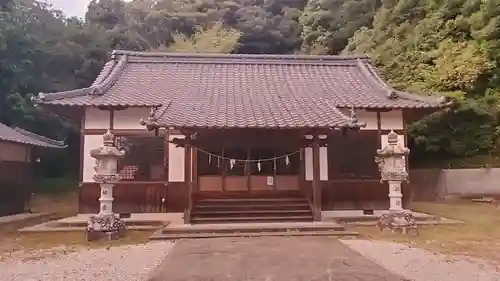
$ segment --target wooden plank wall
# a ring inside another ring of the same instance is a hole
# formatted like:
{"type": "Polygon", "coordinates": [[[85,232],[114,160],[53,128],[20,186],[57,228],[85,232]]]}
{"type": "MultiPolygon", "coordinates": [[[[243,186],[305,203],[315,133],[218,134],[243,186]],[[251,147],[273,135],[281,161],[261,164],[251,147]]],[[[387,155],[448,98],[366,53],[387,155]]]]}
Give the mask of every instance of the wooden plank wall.
{"type": "Polygon", "coordinates": [[[31,167],[29,163],[21,162],[12,162],[0,161],[0,216],[10,215],[25,212],[25,205],[30,198],[32,192],[31,171],[31,167]]]}
{"type": "MultiPolygon", "coordinates": [[[[116,184],[113,190],[114,203],[113,206],[113,211],[119,213],[144,213],[167,212],[183,212],[187,206],[188,192],[185,183],[143,182],[129,182],[116,184]]],[[[100,186],[96,183],[82,183],[79,189],[79,213],[99,213],[99,208],[100,186]]]]}

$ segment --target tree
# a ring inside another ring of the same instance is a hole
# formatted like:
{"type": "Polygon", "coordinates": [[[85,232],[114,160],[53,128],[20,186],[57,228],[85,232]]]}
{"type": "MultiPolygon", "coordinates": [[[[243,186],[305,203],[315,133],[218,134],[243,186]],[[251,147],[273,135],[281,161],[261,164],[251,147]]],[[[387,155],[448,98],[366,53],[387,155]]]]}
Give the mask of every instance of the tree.
{"type": "Polygon", "coordinates": [[[175,41],[165,49],[171,52],[190,53],[230,53],[237,50],[237,44],[241,34],[241,32],[234,29],[225,27],[220,22],[207,29],[199,29],[199,31],[190,37],[182,34],[175,34],[173,40],[175,41]]]}
{"type": "Polygon", "coordinates": [[[380,5],[380,0],[309,0],[300,19],[300,23],[302,26],[302,41],[301,52],[313,54],[337,54],[343,50],[347,44],[349,39],[356,31],[362,27],[371,27],[375,13],[380,5]]]}

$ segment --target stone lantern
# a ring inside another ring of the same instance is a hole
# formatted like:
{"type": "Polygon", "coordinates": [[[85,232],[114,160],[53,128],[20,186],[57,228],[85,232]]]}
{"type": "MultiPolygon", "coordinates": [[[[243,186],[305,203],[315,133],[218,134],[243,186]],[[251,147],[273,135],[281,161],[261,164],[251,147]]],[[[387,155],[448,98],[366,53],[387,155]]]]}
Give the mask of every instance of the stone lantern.
{"type": "Polygon", "coordinates": [[[96,159],[96,166],[94,169],[96,172],[93,178],[96,182],[100,184],[101,190],[101,195],[99,199],[100,203],[100,215],[112,215],[113,187],[119,179],[119,175],[117,174],[118,160],[122,158],[126,153],[117,149],[114,145],[114,135],[108,130],[103,136],[103,146],[99,148],[90,151],[91,156],[96,159]]]}
{"type": "Polygon", "coordinates": [[[399,135],[392,130],[388,135],[388,144],[381,149],[377,149],[377,156],[375,160],[378,165],[381,176],[381,182],[388,181],[389,187],[390,212],[403,212],[402,201],[402,190],[401,185],[403,181],[408,181],[408,175],[405,158],[409,155],[410,150],[399,143],[399,135]]]}
{"type": "Polygon", "coordinates": [[[96,159],[95,174],[93,178],[96,182],[100,184],[101,190],[101,194],[99,199],[100,203],[100,210],[98,215],[90,217],[87,229],[87,240],[93,240],[101,236],[99,234],[106,234],[110,240],[116,235],[113,234],[120,234],[125,228],[125,224],[119,217],[114,215],[112,210],[113,196],[113,187],[119,180],[119,176],[117,172],[118,162],[126,153],[117,149],[114,144],[114,135],[108,130],[103,136],[103,146],[90,151],[90,155],[96,159]]]}

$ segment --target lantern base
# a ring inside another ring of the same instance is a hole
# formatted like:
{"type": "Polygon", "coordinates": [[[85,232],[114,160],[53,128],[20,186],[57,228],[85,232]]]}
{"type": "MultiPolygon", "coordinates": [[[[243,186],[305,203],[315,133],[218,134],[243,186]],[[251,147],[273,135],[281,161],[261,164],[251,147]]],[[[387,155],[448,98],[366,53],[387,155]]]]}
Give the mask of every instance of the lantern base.
{"type": "Polygon", "coordinates": [[[86,233],[86,238],[88,242],[100,240],[114,240],[126,236],[127,229],[124,221],[115,215],[96,215],[90,217],[88,223],[86,233]]]}

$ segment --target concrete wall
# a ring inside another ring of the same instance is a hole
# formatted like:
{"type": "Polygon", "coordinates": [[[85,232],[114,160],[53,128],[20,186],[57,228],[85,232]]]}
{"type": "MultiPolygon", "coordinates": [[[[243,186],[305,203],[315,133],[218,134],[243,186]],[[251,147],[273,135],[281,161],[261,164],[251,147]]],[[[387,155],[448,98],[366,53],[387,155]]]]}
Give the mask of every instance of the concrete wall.
{"type": "Polygon", "coordinates": [[[500,168],[493,168],[489,169],[437,169],[411,170],[410,175],[410,183],[413,193],[413,200],[418,201],[431,201],[445,199],[446,196],[465,196],[500,195],[500,168]]]}

